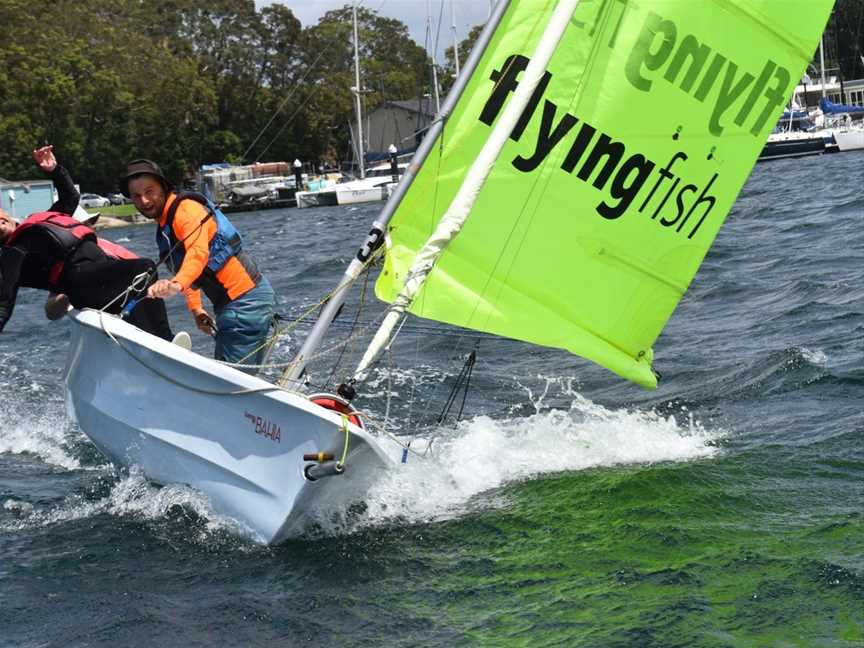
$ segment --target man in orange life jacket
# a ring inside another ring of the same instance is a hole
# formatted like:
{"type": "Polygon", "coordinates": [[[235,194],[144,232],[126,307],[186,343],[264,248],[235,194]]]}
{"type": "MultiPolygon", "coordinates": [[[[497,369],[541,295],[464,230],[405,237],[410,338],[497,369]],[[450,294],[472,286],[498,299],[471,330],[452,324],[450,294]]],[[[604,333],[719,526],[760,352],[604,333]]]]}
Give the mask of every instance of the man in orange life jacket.
{"type": "MultiPolygon", "coordinates": [[[[47,211],[33,214],[19,224],[0,209],[0,333],[11,317],[19,288],[27,287],[52,291],[45,313],[53,320],[65,313],[65,305],[70,302],[77,308],[103,308],[127,289],[136,277],[143,274],[155,281],[155,265],[150,259],[141,259],[121,246],[97,237],[91,228],[71,217],[79,202],[79,195],[68,172],[56,160],[51,145],[33,151],[33,156],[40,168],[51,176],[58,194],[58,201],[47,211]]],[[[171,340],[172,336],[164,303],[161,299],[143,299],[127,317],[131,323],[155,335],[171,340]]],[[[121,298],[107,308],[107,312],[119,313],[126,302],[121,298]]],[[[132,293],[129,298],[142,297],[147,286],[142,286],[140,291],[132,293]]]]}
{"type": "Polygon", "coordinates": [[[275,300],[273,289],[244,248],[241,236],[228,219],[201,194],[175,191],[157,164],[149,160],[137,159],[128,164],[121,188],[144,216],[157,222],[156,239],[160,255],[174,275],[171,279],[159,280],[151,286],[148,292],[151,297],[166,298],[184,293],[190,310],[199,329],[215,338],[215,356],[217,360],[254,365],[262,361],[273,316],[275,300]],[[216,318],[212,318],[202,306],[200,291],[204,292],[213,304],[216,318]]]}

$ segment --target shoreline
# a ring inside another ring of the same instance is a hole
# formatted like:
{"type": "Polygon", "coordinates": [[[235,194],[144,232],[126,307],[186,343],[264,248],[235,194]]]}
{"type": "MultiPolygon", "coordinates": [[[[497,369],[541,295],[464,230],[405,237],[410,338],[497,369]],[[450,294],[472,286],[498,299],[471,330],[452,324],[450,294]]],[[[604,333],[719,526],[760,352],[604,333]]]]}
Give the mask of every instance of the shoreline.
{"type": "Polygon", "coordinates": [[[128,226],[145,224],[149,222],[144,216],[137,212],[129,217],[122,217],[105,215],[101,214],[95,215],[95,220],[88,224],[95,230],[110,229],[128,226]]]}

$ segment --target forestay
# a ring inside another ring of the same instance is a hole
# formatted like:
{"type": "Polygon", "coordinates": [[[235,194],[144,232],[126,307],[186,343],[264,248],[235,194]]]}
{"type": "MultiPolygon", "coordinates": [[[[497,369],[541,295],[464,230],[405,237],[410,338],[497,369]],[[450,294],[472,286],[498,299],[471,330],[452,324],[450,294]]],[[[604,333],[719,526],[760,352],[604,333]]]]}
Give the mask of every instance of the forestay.
{"type": "MultiPolygon", "coordinates": [[[[591,360],[642,386],[656,387],[652,346],[682,297],[730,209],[777,118],[811,56],[833,5],[833,0],[650,0],[581,0],[539,82],[478,192],[465,221],[441,249],[407,309],[415,315],[569,351],[591,360]]],[[[402,288],[417,256],[449,210],[466,174],[517,90],[559,3],[549,0],[512,1],[433,149],[405,195],[388,227],[386,262],[375,289],[379,297],[392,303],[402,288]]]]}

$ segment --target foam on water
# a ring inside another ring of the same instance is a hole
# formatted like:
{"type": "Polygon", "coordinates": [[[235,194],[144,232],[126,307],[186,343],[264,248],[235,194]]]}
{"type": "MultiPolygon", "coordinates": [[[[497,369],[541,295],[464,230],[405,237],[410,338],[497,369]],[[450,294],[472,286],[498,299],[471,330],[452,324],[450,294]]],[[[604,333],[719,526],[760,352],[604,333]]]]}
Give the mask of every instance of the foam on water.
{"type": "Polygon", "coordinates": [[[10,498],[3,502],[2,507],[5,511],[14,513],[15,519],[0,524],[0,531],[8,531],[66,523],[92,518],[103,514],[143,521],[161,521],[167,519],[170,512],[178,507],[190,510],[204,522],[191,537],[193,541],[205,541],[217,530],[226,530],[237,536],[251,537],[252,533],[238,522],[215,512],[206,496],[189,487],[175,484],[160,487],[148,482],[139,468],[133,466],[127,475],[114,484],[106,496],[96,501],[89,501],[79,495],[71,495],[59,506],[44,510],[38,509],[31,504],[10,498]]]}
{"type": "Polygon", "coordinates": [[[92,467],[82,465],[67,446],[67,426],[64,412],[50,408],[38,414],[31,412],[14,414],[4,407],[0,413],[4,422],[0,437],[0,453],[23,454],[33,454],[48,464],[69,470],[88,469],[92,467]]]}
{"type": "MultiPolygon", "coordinates": [[[[507,484],[547,474],[619,465],[685,461],[712,456],[719,452],[716,442],[724,435],[722,431],[709,431],[683,410],[683,421],[651,411],[609,409],[576,395],[568,410],[544,410],[529,416],[498,419],[482,416],[461,423],[456,430],[436,439],[425,457],[412,454],[407,463],[387,472],[371,489],[365,498],[365,509],[361,516],[352,511],[339,516],[331,510],[316,520],[316,525],[326,533],[352,532],[364,527],[399,522],[417,523],[452,518],[473,510],[477,496],[483,493],[493,495],[482,500],[485,507],[491,500],[504,504],[493,491],[507,484]]],[[[422,452],[429,442],[418,438],[411,447],[422,452]]]]}
{"type": "Polygon", "coordinates": [[[800,350],[802,357],[809,363],[813,365],[823,367],[827,365],[827,357],[825,353],[820,350],[811,350],[805,347],[801,347],[800,350]]]}
{"type": "MultiPolygon", "coordinates": [[[[517,405],[495,417],[477,416],[459,424],[457,428],[434,430],[435,438],[416,438],[408,462],[384,473],[364,496],[359,510],[353,493],[342,502],[329,501],[327,508],[313,514],[309,532],[338,535],[376,526],[442,520],[465,514],[478,507],[507,505],[496,489],[509,484],[547,474],[607,466],[689,460],[710,456],[719,451],[715,444],[723,432],[709,432],[682,409],[683,419],[647,411],[605,408],[581,396],[572,379],[539,377],[533,384],[521,386],[535,412],[527,416],[516,414],[517,405]],[[559,407],[562,400],[570,403],[568,408],[559,407]]],[[[1,507],[12,516],[0,528],[16,529],[66,523],[105,514],[147,521],[166,521],[177,506],[193,511],[202,521],[191,535],[192,542],[203,541],[216,532],[247,538],[252,534],[239,523],[214,511],[206,496],[186,486],[172,485],[161,487],[150,484],[136,468],[112,485],[107,496],[93,502],[80,495],[69,496],[58,506],[46,510],[16,499],[7,499],[1,507]]],[[[69,470],[104,470],[106,465],[86,466],[70,451],[64,413],[59,404],[39,414],[15,418],[3,411],[4,420],[11,421],[0,433],[0,452],[37,455],[45,463],[69,470]]],[[[396,392],[415,389],[418,376],[436,383],[441,378],[428,368],[418,371],[395,371],[384,384],[371,384],[372,391],[389,387],[396,392]]]]}

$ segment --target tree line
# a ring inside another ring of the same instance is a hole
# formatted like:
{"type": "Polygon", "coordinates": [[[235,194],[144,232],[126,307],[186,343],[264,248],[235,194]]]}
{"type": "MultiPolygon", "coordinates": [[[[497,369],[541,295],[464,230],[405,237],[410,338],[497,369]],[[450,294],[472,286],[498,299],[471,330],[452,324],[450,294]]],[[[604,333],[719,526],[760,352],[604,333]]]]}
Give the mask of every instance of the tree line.
{"type": "MultiPolygon", "coordinates": [[[[29,151],[46,141],[55,144],[59,156],[85,189],[106,192],[116,189],[118,176],[127,160],[141,156],[157,160],[172,179],[187,177],[203,163],[226,160],[236,163],[300,159],[306,161],[351,159],[349,125],[352,119],[354,75],[351,5],[327,13],[314,25],[303,27],[288,7],[274,3],[256,11],[254,0],[4,0],[0,5],[0,178],[30,178],[35,174],[29,151]]],[[[362,7],[358,12],[365,107],[371,109],[383,100],[411,99],[431,92],[431,70],[426,52],[410,38],[405,24],[362,7]]],[[[828,69],[846,79],[864,77],[861,47],[864,4],[859,0],[837,0],[825,37],[828,69]]],[[[439,75],[446,91],[452,81],[454,53],[451,47],[439,75]]],[[[474,27],[459,47],[463,62],[481,29],[474,27]]],[[[818,69],[818,50],[809,71],[818,69]]]]}
{"type": "MultiPolygon", "coordinates": [[[[350,159],[348,124],[352,117],[354,76],[351,6],[326,13],[317,24],[304,28],[289,8],[275,3],[256,11],[254,0],[4,0],[0,5],[0,177],[31,178],[35,173],[29,151],[46,141],[55,144],[59,157],[85,189],[106,192],[116,189],[118,177],[128,159],[146,157],[159,162],[168,176],[179,181],[204,163],[226,160],[237,163],[279,160],[350,159]]],[[[406,25],[363,8],[358,10],[364,104],[370,109],[383,100],[412,99],[429,91],[430,71],[425,51],[409,37],[406,25]]]]}

